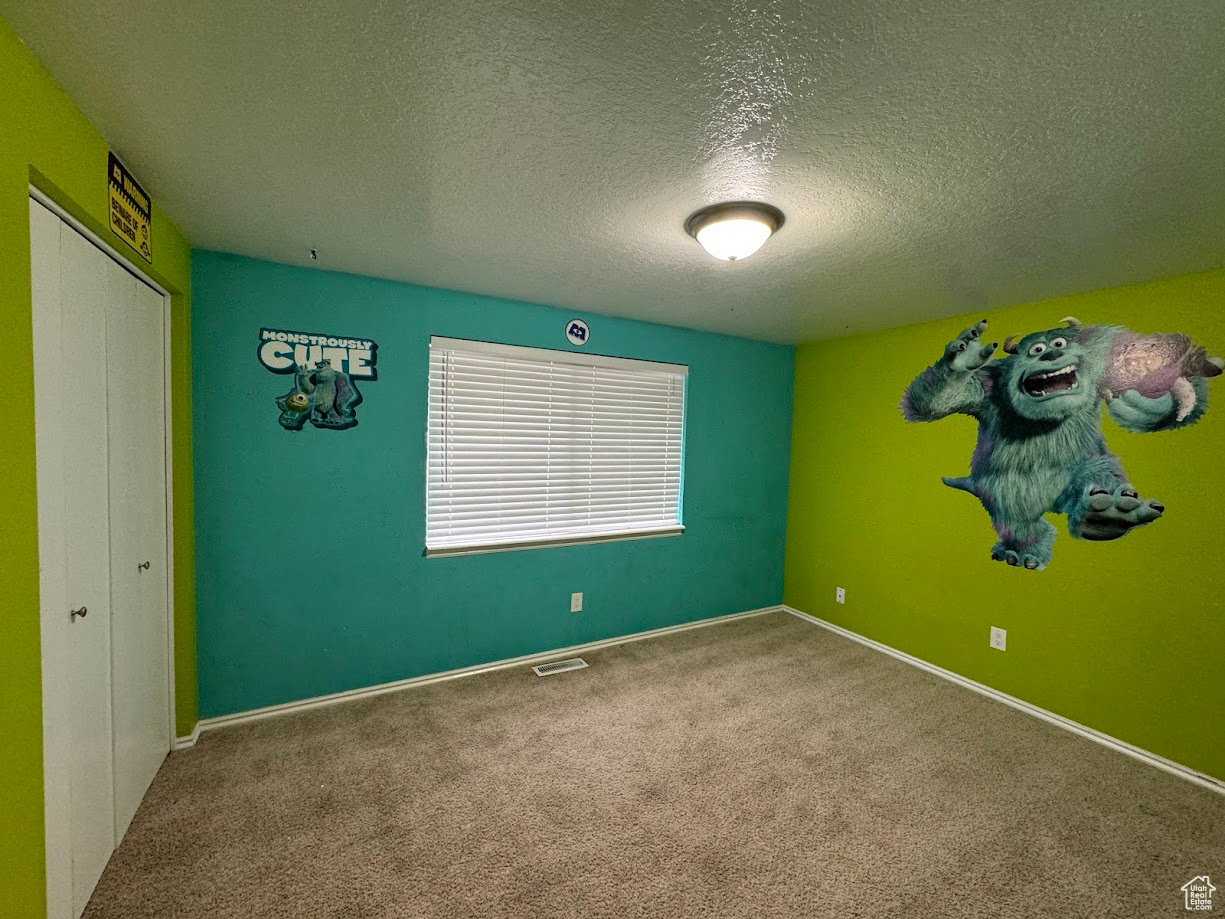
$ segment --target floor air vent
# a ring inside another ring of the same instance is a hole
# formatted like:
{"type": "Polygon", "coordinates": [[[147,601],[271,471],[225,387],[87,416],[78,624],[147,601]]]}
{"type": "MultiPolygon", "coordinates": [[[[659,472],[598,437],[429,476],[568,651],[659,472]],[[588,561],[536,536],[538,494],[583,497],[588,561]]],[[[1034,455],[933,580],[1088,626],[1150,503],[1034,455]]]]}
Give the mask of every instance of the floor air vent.
{"type": "Polygon", "coordinates": [[[575,658],[565,660],[552,662],[532,667],[537,676],[545,676],[585,668],[589,666],[582,658],[575,658]]]}

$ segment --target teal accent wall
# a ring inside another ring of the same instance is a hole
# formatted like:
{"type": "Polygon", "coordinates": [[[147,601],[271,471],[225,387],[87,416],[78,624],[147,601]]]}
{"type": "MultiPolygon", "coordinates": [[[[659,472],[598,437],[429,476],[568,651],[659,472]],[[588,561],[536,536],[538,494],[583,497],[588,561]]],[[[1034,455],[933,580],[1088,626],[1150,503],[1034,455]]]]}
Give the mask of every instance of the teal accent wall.
{"type": "Polygon", "coordinates": [[[791,347],[466,294],[287,266],[198,250],[192,259],[198,654],[201,717],[211,717],[776,604],[782,599],[794,351],[791,347]],[[687,532],[678,537],[434,559],[423,558],[428,343],[431,334],[568,350],[564,324],[575,315],[591,324],[591,352],[689,365],[683,516],[687,532]],[[288,390],[288,379],[262,368],[255,353],[261,326],[375,339],[379,346],[377,381],[358,384],[364,395],[357,427],[341,432],[313,429],[294,434],[279,428],[274,398],[288,390]],[[570,592],[584,592],[584,612],[569,613],[570,592]]]}

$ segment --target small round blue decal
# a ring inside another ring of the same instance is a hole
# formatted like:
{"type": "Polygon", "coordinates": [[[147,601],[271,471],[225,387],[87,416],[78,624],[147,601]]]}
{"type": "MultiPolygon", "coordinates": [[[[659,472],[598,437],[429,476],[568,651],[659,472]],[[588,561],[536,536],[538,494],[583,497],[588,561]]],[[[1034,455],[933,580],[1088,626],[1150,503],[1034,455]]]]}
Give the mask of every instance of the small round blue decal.
{"type": "Polygon", "coordinates": [[[567,323],[566,332],[566,336],[569,342],[577,346],[582,346],[586,344],[589,338],[589,327],[582,319],[572,319],[567,323]]]}

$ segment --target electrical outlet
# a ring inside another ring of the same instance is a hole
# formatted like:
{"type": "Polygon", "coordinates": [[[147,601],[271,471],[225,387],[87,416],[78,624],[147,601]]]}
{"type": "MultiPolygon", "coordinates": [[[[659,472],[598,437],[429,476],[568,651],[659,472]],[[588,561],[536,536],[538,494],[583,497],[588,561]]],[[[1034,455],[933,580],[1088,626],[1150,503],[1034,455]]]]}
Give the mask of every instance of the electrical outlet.
{"type": "Polygon", "coordinates": [[[995,627],[991,627],[990,632],[990,646],[995,649],[1002,651],[1006,651],[1006,638],[1007,634],[1006,630],[995,627]]]}
{"type": "Polygon", "coordinates": [[[573,613],[582,611],[583,607],[583,592],[576,592],[571,594],[571,598],[570,611],[573,613]]]}
{"type": "Polygon", "coordinates": [[[846,593],[845,589],[841,587],[836,587],[836,602],[841,604],[845,604],[846,600],[846,593]]]}

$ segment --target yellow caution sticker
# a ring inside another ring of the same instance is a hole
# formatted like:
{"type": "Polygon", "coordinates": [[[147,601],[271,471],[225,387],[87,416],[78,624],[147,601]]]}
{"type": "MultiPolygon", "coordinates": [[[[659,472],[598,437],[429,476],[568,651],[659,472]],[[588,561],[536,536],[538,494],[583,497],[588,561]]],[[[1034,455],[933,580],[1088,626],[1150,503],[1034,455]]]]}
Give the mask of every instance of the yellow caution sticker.
{"type": "Polygon", "coordinates": [[[108,161],[109,220],[111,229],[122,238],[148,262],[152,263],[151,226],[151,199],[114,154],[110,152],[108,161]]]}

